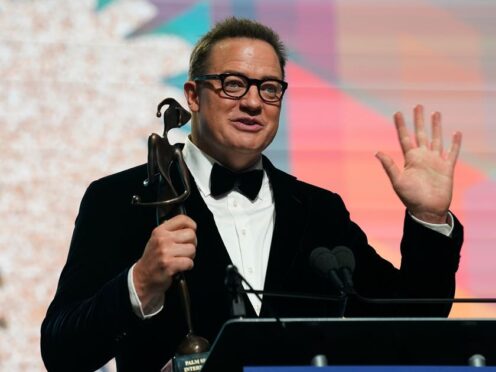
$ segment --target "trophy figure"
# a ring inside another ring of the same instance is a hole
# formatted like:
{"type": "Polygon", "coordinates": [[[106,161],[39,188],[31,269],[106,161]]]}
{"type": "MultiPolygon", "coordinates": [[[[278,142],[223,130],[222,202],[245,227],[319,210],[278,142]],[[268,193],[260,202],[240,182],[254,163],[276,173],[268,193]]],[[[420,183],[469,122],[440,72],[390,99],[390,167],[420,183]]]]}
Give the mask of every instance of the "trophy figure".
{"type": "MultiPolygon", "coordinates": [[[[157,201],[143,202],[139,196],[134,195],[132,199],[133,206],[156,207],[157,225],[178,214],[187,214],[183,204],[189,195],[191,190],[188,171],[184,161],[180,145],[170,145],[167,135],[170,129],[179,128],[189,121],[191,114],[186,110],[175,100],[171,98],[165,98],[157,107],[157,117],[161,117],[161,111],[164,105],[169,105],[163,116],[164,124],[163,137],[153,132],[148,138],[148,159],[147,170],[148,176],[144,183],[146,187],[157,183],[157,201]],[[171,175],[172,171],[177,171],[183,189],[180,195],[174,186],[171,175]]],[[[202,366],[210,346],[207,340],[194,334],[191,315],[191,308],[189,292],[184,274],[180,273],[176,277],[179,286],[181,299],[185,315],[188,331],[185,337],[179,345],[173,360],[174,371],[182,372],[184,368],[198,365],[202,366]]]]}

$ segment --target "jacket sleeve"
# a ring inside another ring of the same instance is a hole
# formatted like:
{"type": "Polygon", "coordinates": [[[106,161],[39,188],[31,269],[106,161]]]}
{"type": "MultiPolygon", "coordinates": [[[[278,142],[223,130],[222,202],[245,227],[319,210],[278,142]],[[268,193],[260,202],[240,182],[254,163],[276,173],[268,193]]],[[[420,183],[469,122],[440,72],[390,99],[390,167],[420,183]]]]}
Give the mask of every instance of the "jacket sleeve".
{"type": "MultiPolygon", "coordinates": [[[[455,277],[460,258],[460,252],[463,241],[463,228],[459,221],[454,216],[454,228],[451,236],[446,236],[418,223],[405,212],[403,235],[400,248],[402,257],[400,268],[395,268],[391,263],[379,256],[369,244],[366,236],[360,228],[347,217],[345,240],[354,253],[356,261],[356,267],[354,276],[355,288],[361,296],[374,299],[421,298],[433,298],[452,299],[455,293],[455,277]]],[[[362,301],[354,301],[350,306],[350,316],[417,316],[444,317],[449,315],[451,304],[373,304],[362,301]]]]}
{"type": "Polygon", "coordinates": [[[109,195],[99,190],[98,181],[89,187],[83,198],[76,221],[67,262],[61,274],[55,297],[50,306],[41,327],[41,350],[44,363],[49,371],[69,370],[88,371],[97,369],[114,357],[120,341],[125,337],[128,330],[138,325],[140,321],[132,311],[127,284],[127,273],[131,265],[128,259],[120,259],[111,252],[121,244],[118,237],[113,237],[109,226],[119,223],[119,213],[103,195],[109,195]]]}

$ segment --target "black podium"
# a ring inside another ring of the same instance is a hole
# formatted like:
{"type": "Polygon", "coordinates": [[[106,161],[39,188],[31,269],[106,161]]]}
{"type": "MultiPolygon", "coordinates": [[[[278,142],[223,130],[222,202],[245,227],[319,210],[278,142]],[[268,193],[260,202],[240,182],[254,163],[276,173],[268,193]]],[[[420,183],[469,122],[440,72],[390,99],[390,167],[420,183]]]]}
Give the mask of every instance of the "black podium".
{"type": "Polygon", "coordinates": [[[235,372],[242,371],[244,366],[309,365],[312,358],[318,354],[325,354],[330,365],[468,365],[469,358],[476,353],[485,356],[487,365],[496,365],[496,320],[488,319],[402,318],[357,318],[347,319],[337,318],[268,319],[248,319],[232,320],[225,323],[213,345],[202,372],[226,371],[235,372]]]}

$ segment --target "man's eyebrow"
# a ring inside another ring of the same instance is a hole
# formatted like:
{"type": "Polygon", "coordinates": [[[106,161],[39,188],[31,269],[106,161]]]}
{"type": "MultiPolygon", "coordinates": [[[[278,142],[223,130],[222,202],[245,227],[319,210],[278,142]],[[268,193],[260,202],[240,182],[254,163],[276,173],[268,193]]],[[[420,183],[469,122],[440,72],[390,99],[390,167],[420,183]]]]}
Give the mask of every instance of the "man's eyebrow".
{"type": "MultiPolygon", "coordinates": [[[[274,75],[264,75],[258,80],[278,80],[282,81],[283,80],[282,77],[281,77],[274,75]]],[[[235,74],[245,76],[248,78],[252,78],[246,75],[246,74],[239,71],[233,70],[226,70],[221,73],[235,74]]]]}

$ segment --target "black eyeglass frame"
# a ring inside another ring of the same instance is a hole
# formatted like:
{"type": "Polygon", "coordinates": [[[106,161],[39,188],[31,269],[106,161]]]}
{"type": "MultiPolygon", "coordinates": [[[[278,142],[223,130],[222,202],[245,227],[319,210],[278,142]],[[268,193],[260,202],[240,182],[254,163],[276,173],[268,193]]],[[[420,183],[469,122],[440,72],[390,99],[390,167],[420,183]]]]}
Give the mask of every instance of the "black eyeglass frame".
{"type": "Polygon", "coordinates": [[[221,89],[228,97],[233,98],[240,99],[246,95],[252,85],[256,85],[259,96],[264,102],[271,103],[281,102],[285,92],[288,86],[287,82],[282,80],[270,78],[271,79],[253,79],[249,78],[242,74],[236,73],[222,73],[220,74],[207,74],[198,76],[193,79],[194,81],[221,80],[221,89]],[[235,96],[225,90],[224,85],[225,79],[232,76],[238,77],[247,81],[246,91],[240,96],[235,96]],[[267,82],[276,82],[281,85],[281,92],[280,97],[275,97],[278,99],[272,100],[268,100],[263,97],[260,90],[262,84],[267,82]]]}

